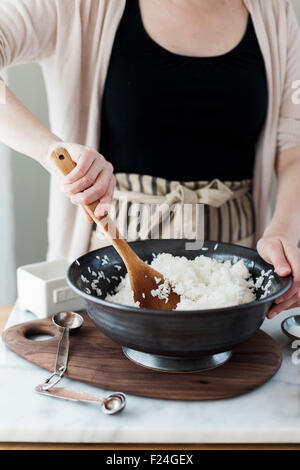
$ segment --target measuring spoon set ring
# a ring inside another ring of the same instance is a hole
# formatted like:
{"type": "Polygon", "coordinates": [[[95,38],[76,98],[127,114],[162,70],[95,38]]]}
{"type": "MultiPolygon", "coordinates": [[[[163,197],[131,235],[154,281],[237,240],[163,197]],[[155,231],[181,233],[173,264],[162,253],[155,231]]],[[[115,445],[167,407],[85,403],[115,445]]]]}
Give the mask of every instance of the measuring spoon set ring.
{"type": "Polygon", "coordinates": [[[62,378],[67,369],[69,349],[69,335],[70,331],[74,331],[80,329],[84,321],[82,316],[74,312],[60,312],[52,317],[52,321],[55,326],[61,333],[61,337],[58,346],[55,368],[54,371],[49,378],[47,378],[43,384],[38,385],[35,389],[37,393],[48,396],[67,400],[85,402],[96,402],[101,404],[101,410],[106,414],[115,414],[123,410],[126,404],[126,398],[124,394],[120,392],[114,393],[104,398],[97,397],[92,395],[63,388],[55,387],[62,378]]]}

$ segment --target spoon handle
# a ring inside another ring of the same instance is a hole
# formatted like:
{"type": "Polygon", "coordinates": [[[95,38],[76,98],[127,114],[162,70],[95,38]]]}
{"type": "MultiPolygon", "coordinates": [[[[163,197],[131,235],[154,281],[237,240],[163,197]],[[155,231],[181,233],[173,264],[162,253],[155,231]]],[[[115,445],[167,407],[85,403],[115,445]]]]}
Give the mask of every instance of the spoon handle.
{"type": "Polygon", "coordinates": [[[59,342],[57,352],[55,367],[55,369],[51,376],[47,378],[42,386],[43,391],[48,391],[56,385],[62,378],[67,368],[68,357],[69,347],[69,329],[67,328],[60,327],[60,331],[62,331],[62,335],[59,342]]]}
{"type": "MultiPolygon", "coordinates": [[[[125,240],[121,236],[113,220],[107,215],[101,218],[97,218],[94,213],[99,201],[95,201],[94,203],[87,205],[83,205],[83,207],[97,225],[99,225],[106,235],[111,241],[113,245],[122,258],[127,267],[127,261],[132,263],[132,260],[138,260],[137,256],[125,240]]],[[[68,174],[76,167],[76,163],[72,159],[67,150],[63,148],[56,148],[51,155],[51,159],[59,171],[64,175],[68,174]]]]}
{"type": "Polygon", "coordinates": [[[56,387],[48,390],[44,390],[42,385],[38,385],[35,389],[36,392],[45,395],[72,401],[93,402],[103,403],[103,399],[97,397],[86,393],[79,392],[75,390],[68,389],[61,387],[56,387]]]}
{"type": "Polygon", "coordinates": [[[36,392],[43,395],[66,400],[78,402],[95,402],[101,404],[101,408],[102,412],[108,415],[112,415],[118,413],[123,410],[126,405],[126,397],[123,393],[119,392],[113,393],[105,398],[96,397],[96,396],[85,393],[79,392],[75,390],[57,387],[45,390],[43,385],[38,385],[35,389],[36,392]]]}
{"type": "Polygon", "coordinates": [[[69,347],[69,328],[65,327],[67,328],[63,328],[62,335],[59,342],[56,359],[55,369],[55,373],[59,375],[65,372],[67,368],[68,359],[69,347]]]}

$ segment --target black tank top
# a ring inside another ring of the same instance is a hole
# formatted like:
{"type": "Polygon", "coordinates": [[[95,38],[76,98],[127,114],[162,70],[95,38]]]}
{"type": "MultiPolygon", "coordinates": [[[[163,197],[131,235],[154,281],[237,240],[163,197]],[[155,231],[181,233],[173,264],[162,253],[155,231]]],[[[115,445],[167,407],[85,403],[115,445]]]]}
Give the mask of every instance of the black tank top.
{"type": "Polygon", "coordinates": [[[180,181],[210,180],[214,178],[229,181],[252,178],[256,145],[265,120],[268,102],[267,84],[264,61],[257,39],[250,14],[246,31],[240,43],[228,53],[213,57],[187,57],[170,52],[154,41],[145,30],[140,12],[138,0],[127,0],[126,7],[115,37],[102,102],[102,119],[100,151],[113,165],[116,172],[144,174],[180,181]]]}

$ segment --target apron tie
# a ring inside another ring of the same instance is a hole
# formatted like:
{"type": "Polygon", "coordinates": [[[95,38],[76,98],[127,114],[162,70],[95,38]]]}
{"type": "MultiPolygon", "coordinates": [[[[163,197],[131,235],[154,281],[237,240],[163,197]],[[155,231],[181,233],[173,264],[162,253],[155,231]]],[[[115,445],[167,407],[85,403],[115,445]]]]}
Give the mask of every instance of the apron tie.
{"type": "Polygon", "coordinates": [[[219,208],[221,206],[231,199],[237,198],[249,191],[250,185],[246,185],[238,190],[237,191],[233,191],[218,179],[214,179],[202,188],[195,190],[190,189],[179,183],[174,183],[173,189],[165,195],[159,195],[147,194],[139,192],[119,189],[115,189],[114,196],[115,199],[126,200],[131,203],[158,204],[166,204],[169,206],[180,203],[183,204],[204,204],[219,208]]]}
{"type": "MultiPolygon", "coordinates": [[[[199,232],[198,227],[203,231],[203,221],[205,225],[205,235],[209,239],[212,226],[214,231],[214,239],[216,239],[216,230],[218,230],[218,240],[224,240],[238,242],[244,246],[253,246],[253,211],[250,198],[252,186],[252,180],[246,180],[235,182],[223,182],[218,179],[210,181],[184,182],[172,181],[147,175],[116,173],[117,184],[114,193],[111,216],[116,222],[122,235],[130,241],[138,239],[159,238],[165,239],[174,238],[183,238],[191,239],[202,238],[203,234],[199,232]],[[196,208],[200,204],[211,208],[205,212],[208,221],[202,220],[203,212],[196,208]],[[229,204],[232,209],[227,211],[225,206],[229,204]],[[237,200],[233,206],[231,200],[237,200]]],[[[108,242],[100,230],[96,230],[94,234],[92,247],[107,246],[108,242]]]]}

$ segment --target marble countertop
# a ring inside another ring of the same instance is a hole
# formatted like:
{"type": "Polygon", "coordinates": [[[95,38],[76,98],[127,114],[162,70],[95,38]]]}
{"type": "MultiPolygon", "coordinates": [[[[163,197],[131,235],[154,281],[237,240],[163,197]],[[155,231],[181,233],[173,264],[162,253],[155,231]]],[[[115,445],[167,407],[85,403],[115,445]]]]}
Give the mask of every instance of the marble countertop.
{"type": "MultiPolygon", "coordinates": [[[[293,363],[292,355],[295,351],[292,347],[292,343],[281,331],[280,324],[283,318],[294,313],[300,313],[300,308],[286,312],[273,320],[264,322],[262,329],[272,336],[280,345],[283,353],[283,362],[279,371],[268,383],[245,395],[225,400],[198,402],[174,401],[146,398],[129,395],[126,409],[119,415],[105,416],[97,405],[71,402],[38,395],[34,391],[34,387],[48,377],[48,372],[28,362],[11,352],[0,341],[0,442],[50,442],[89,443],[273,443],[300,443],[300,364],[293,363]]],[[[110,392],[65,378],[60,383],[64,386],[102,396],[110,392]]],[[[16,305],[8,321],[7,327],[21,322],[35,320],[34,315],[28,312],[22,312],[16,305]]]]}

